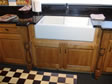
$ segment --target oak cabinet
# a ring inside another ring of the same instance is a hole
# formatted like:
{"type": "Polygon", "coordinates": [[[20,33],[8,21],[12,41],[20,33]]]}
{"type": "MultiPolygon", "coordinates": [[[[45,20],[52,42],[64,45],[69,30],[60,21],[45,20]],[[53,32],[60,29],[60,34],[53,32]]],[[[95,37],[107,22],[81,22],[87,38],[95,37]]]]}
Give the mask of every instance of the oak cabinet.
{"type": "Polygon", "coordinates": [[[109,40],[109,44],[107,50],[106,56],[105,57],[104,68],[104,72],[112,72],[112,40],[109,40]]]}
{"type": "Polygon", "coordinates": [[[36,51],[37,61],[37,66],[40,67],[48,67],[51,68],[49,67],[54,68],[59,68],[59,49],[58,48],[44,47],[36,47],[36,51]]]}
{"type": "Polygon", "coordinates": [[[50,68],[64,70],[79,71],[84,72],[82,71],[87,72],[94,72],[97,58],[98,54],[97,55],[98,51],[100,42],[101,34],[101,29],[97,28],[96,28],[95,32],[94,41],[92,42],[86,42],[66,40],[55,40],[45,39],[41,39],[35,38],[35,33],[34,26],[32,25],[30,25],[30,39],[32,44],[33,64],[34,66],[42,68],[50,68]]]}
{"type": "Polygon", "coordinates": [[[96,71],[95,72],[96,78],[97,78],[104,72],[112,72],[112,30],[103,30],[102,36],[100,49],[99,53],[99,57],[97,63],[96,71]]]}
{"type": "Polygon", "coordinates": [[[77,71],[80,70],[80,71],[82,70],[85,71],[83,70],[87,71],[90,71],[91,70],[90,67],[92,63],[93,52],[92,54],[93,50],[79,49],[72,49],[68,48],[66,52],[67,52],[66,58],[66,62],[65,65],[66,63],[65,67],[66,69],[77,70],[77,71]]]}
{"type": "Polygon", "coordinates": [[[34,47],[33,50],[34,57],[33,55],[34,64],[35,66],[47,68],[54,68],[58,69],[60,66],[61,68],[60,63],[60,59],[62,62],[61,57],[61,49],[59,44],[57,43],[54,43],[53,45],[51,43],[55,42],[53,41],[45,40],[47,41],[43,40],[38,40],[34,46],[32,47],[34,47]],[[55,46],[54,44],[56,44],[55,46]]]}
{"type": "MultiPolygon", "coordinates": [[[[0,62],[2,62],[2,59],[1,48],[0,49],[0,62]]],[[[0,46],[1,46],[1,40],[0,42],[0,46]]]]}
{"type": "Polygon", "coordinates": [[[104,54],[103,52],[102,61],[100,58],[101,61],[100,66],[100,70],[103,72],[112,72],[112,31],[110,30],[103,30],[103,36],[101,44],[101,49],[104,49],[104,54]]]}
{"type": "Polygon", "coordinates": [[[59,68],[59,49],[54,47],[37,47],[35,48],[36,50],[37,62],[37,66],[40,67],[45,67],[43,66],[48,67],[54,68],[52,67],[57,68],[59,68]]]}
{"type": "Polygon", "coordinates": [[[34,55],[33,54],[34,65],[41,68],[41,67],[44,68],[51,68],[58,69],[67,70],[82,71],[89,72],[94,71],[94,68],[92,63],[96,61],[94,60],[93,59],[93,55],[96,59],[96,55],[93,54],[93,52],[95,53],[93,49],[87,49],[81,48],[83,49],[77,48],[68,48],[70,47],[66,44],[68,43],[64,43],[67,41],[59,41],[57,45],[57,43],[54,42],[56,41],[49,40],[49,42],[48,44],[48,40],[40,40],[38,39],[33,47],[33,51],[34,55]]]}
{"type": "MultiPolygon", "coordinates": [[[[10,37],[12,38],[7,37],[9,38],[0,39],[1,43],[1,47],[0,47],[2,51],[1,50],[3,59],[4,62],[15,63],[19,63],[24,64],[25,62],[25,55],[24,46],[21,40],[21,38],[18,38],[18,35],[17,38],[15,34],[15,37],[10,37]]],[[[2,36],[4,36],[3,33],[2,36]]],[[[7,38],[6,34],[5,35],[7,38]]],[[[10,36],[9,34],[8,36],[10,36]]]]}
{"type": "Polygon", "coordinates": [[[21,26],[16,26],[16,24],[0,24],[0,60],[1,58],[3,63],[4,62],[18,64],[23,64],[27,65],[29,54],[27,53],[29,53],[28,44],[29,40],[28,42],[28,36],[27,34],[28,30],[27,32],[27,27],[22,26],[20,27],[21,26]]]}

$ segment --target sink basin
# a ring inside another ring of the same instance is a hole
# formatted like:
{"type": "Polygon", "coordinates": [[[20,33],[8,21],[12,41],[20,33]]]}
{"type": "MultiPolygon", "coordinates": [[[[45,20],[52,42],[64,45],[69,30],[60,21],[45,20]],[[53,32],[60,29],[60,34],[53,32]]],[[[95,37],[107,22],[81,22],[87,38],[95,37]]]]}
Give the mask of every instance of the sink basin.
{"type": "Polygon", "coordinates": [[[35,26],[35,38],[45,39],[49,39],[64,40],[68,40],[83,41],[92,41],[94,40],[95,28],[93,28],[93,26],[89,17],[78,17],[62,16],[44,16],[35,26]]]}

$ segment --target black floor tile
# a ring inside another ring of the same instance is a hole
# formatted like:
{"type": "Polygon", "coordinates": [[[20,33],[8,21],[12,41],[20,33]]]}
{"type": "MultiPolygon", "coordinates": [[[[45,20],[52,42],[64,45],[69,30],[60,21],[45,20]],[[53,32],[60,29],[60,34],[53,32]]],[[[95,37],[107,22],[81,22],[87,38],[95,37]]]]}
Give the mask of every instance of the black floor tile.
{"type": "Polygon", "coordinates": [[[40,84],[41,82],[42,81],[38,81],[34,80],[33,84],[40,84]]]}
{"type": "Polygon", "coordinates": [[[34,79],[35,77],[35,75],[29,74],[28,78],[26,79],[34,79]]]}
{"type": "Polygon", "coordinates": [[[18,84],[24,84],[25,80],[26,79],[19,79],[17,83],[18,84]]]}
{"type": "Polygon", "coordinates": [[[9,82],[11,78],[12,77],[6,77],[1,81],[5,82],[9,82]]]}
{"type": "Polygon", "coordinates": [[[58,82],[63,83],[65,82],[65,78],[61,77],[59,77],[58,80],[58,82]]]}
{"type": "Polygon", "coordinates": [[[49,81],[50,80],[50,76],[43,76],[43,79],[41,80],[45,81],[49,81]]]}
{"type": "Polygon", "coordinates": [[[0,74],[0,75],[4,76],[9,72],[7,71],[2,71],[0,74]]]}
{"type": "Polygon", "coordinates": [[[16,72],[13,77],[20,77],[21,73],[16,72]]]}

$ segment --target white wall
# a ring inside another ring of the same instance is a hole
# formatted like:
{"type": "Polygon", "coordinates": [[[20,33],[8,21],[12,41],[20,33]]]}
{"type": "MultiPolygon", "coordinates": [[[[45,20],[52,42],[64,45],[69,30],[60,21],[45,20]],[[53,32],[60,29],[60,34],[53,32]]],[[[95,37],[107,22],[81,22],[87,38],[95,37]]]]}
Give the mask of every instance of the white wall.
{"type": "Polygon", "coordinates": [[[72,4],[78,4],[91,5],[112,5],[112,0],[40,0],[42,4],[67,4],[65,3],[72,4]]]}

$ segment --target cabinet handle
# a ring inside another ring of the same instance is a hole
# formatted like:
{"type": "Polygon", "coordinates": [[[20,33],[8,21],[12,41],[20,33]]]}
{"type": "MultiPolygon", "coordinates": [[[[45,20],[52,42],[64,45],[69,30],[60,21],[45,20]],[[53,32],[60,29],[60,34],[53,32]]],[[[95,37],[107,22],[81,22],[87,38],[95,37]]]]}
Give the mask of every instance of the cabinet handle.
{"type": "Polygon", "coordinates": [[[60,55],[61,53],[61,47],[60,49],[60,55]]]}
{"type": "Polygon", "coordinates": [[[4,30],[8,31],[10,30],[6,29],[4,30]]]}
{"type": "Polygon", "coordinates": [[[109,52],[111,52],[112,47],[110,45],[109,52]]]}
{"type": "Polygon", "coordinates": [[[65,50],[65,55],[66,53],[66,48],[65,50]]]}
{"type": "Polygon", "coordinates": [[[101,48],[99,54],[101,55],[99,56],[104,56],[105,52],[105,48],[101,48]]]}

